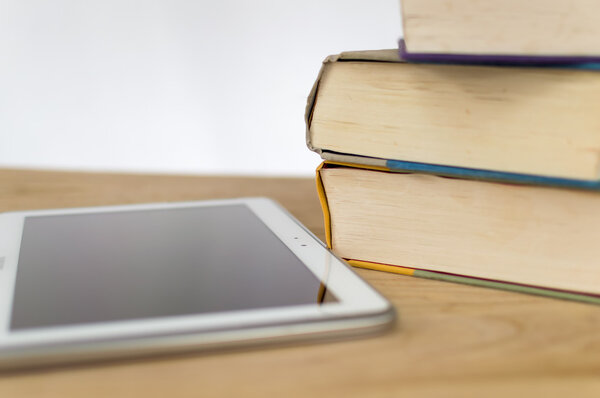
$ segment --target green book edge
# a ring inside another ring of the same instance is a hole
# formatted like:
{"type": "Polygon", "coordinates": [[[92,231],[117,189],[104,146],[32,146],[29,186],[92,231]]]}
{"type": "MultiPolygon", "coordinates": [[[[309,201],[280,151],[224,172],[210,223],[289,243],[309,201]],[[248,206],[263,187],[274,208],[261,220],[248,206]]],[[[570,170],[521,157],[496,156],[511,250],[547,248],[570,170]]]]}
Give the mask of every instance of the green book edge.
{"type": "Polygon", "coordinates": [[[515,284],[481,279],[461,276],[421,270],[415,270],[413,276],[443,281],[459,283],[482,287],[499,289],[504,290],[521,293],[545,296],[561,299],[583,302],[593,304],[600,304],[600,297],[562,291],[515,284]]]}
{"type": "Polygon", "coordinates": [[[434,271],[430,271],[386,264],[369,262],[360,260],[346,259],[349,264],[354,267],[409,276],[424,278],[446,282],[465,284],[471,286],[495,289],[509,291],[519,293],[528,294],[592,304],[600,304],[600,296],[589,294],[558,290],[550,288],[531,286],[508,282],[497,281],[473,277],[450,274],[434,271]]]}

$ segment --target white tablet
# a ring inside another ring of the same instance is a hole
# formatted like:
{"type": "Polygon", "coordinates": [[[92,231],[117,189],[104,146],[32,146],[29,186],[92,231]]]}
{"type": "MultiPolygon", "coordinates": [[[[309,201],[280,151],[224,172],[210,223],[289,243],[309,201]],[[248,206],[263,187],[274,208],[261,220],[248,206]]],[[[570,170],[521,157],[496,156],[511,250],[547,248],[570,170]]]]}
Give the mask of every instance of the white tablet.
{"type": "Polygon", "coordinates": [[[0,213],[0,369],[60,362],[223,347],[311,337],[358,334],[380,330],[392,322],[394,313],[390,304],[362,280],[295,219],[273,201],[261,197],[230,200],[0,213]]]}

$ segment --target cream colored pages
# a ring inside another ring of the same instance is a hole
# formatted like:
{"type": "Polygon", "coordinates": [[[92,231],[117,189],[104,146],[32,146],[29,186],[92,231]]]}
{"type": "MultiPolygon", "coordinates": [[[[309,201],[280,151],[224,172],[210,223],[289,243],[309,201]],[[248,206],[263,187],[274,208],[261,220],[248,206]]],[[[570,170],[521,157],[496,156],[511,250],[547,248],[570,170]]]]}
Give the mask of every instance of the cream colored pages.
{"type": "Polygon", "coordinates": [[[397,49],[387,49],[383,50],[373,50],[359,51],[343,52],[343,53],[326,57],[320,70],[316,80],[307,98],[307,104],[305,110],[306,138],[306,142],[309,149],[318,153],[321,154],[321,149],[313,146],[310,130],[310,126],[317,93],[322,74],[327,64],[339,61],[356,60],[387,62],[401,62],[397,49]]]}
{"type": "Polygon", "coordinates": [[[324,65],[310,124],[311,145],[323,151],[433,164],[574,179],[598,180],[600,165],[600,114],[597,109],[600,98],[600,71],[551,68],[514,68],[374,62],[337,62],[324,65]]]}
{"type": "Polygon", "coordinates": [[[598,22],[599,2],[595,0],[514,0],[488,1],[458,0],[401,0],[404,34],[408,50],[417,53],[491,54],[538,55],[600,55],[600,26],[598,22]]]}
{"type": "Polygon", "coordinates": [[[320,171],[330,210],[333,250],[342,257],[518,283],[575,291],[600,294],[600,246],[597,241],[600,230],[600,193],[540,187],[513,185],[454,179],[422,174],[400,174],[348,168],[326,168],[320,171]]]}

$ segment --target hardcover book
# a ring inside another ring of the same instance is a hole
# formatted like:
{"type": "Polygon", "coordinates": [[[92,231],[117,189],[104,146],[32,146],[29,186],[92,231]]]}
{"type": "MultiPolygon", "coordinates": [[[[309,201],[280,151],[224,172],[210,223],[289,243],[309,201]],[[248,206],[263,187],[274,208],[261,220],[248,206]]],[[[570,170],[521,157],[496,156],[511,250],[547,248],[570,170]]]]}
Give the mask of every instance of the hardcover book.
{"type": "Polygon", "coordinates": [[[317,185],[322,203],[328,246],[355,266],[410,275],[600,304],[600,247],[596,241],[600,228],[600,194],[587,190],[520,184],[501,183],[408,172],[390,172],[383,169],[367,169],[363,166],[347,165],[326,162],[317,169],[317,185]]]}
{"type": "Polygon", "coordinates": [[[461,170],[486,174],[483,178],[496,178],[495,174],[517,174],[526,178],[551,179],[558,184],[576,181],[593,186],[600,180],[600,113],[596,110],[600,99],[600,71],[571,67],[548,67],[430,64],[407,63],[400,59],[396,50],[341,53],[326,59],[309,97],[306,110],[307,145],[324,159],[392,168],[426,167],[439,174],[447,174],[461,170]]]}
{"type": "Polygon", "coordinates": [[[598,60],[600,56],[600,25],[597,20],[600,9],[600,2],[585,0],[562,1],[558,0],[512,0],[490,1],[454,0],[401,0],[401,7],[407,59],[476,62],[493,60],[499,62],[575,62],[598,60]]]}

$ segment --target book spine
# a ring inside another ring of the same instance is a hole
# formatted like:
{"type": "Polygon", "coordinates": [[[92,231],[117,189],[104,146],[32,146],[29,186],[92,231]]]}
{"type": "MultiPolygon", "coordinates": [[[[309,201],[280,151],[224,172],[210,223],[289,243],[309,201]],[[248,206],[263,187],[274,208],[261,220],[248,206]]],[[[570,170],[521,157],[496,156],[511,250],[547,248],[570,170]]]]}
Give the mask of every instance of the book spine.
{"type": "Polygon", "coordinates": [[[330,214],[326,194],[320,172],[323,167],[325,167],[325,162],[323,162],[316,168],[316,183],[317,191],[322,210],[324,221],[324,226],[326,239],[326,243],[328,248],[332,249],[332,238],[331,233],[332,231],[330,214]]]}
{"type": "Polygon", "coordinates": [[[312,143],[312,135],[310,129],[311,121],[319,86],[326,64],[337,61],[340,57],[340,55],[330,55],[324,60],[309,94],[307,98],[307,102],[304,115],[306,128],[305,135],[306,144],[309,149],[321,155],[321,149],[315,147],[312,143]]]}
{"type": "Polygon", "coordinates": [[[396,50],[391,49],[389,50],[372,50],[353,52],[344,52],[339,54],[327,56],[323,61],[315,81],[307,98],[307,102],[304,116],[306,129],[305,134],[307,147],[311,150],[321,155],[322,149],[314,146],[312,142],[312,134],[310,128],[314,109],[316,102],[319,87],[324,71],[328,64],[338,62],[350,62],[354,61],[361,62],[375,62],[398,63],[404,62],[399,58],[396,50]]]}

